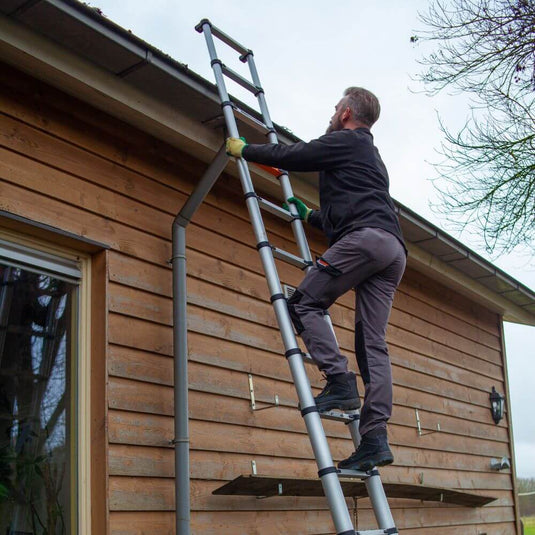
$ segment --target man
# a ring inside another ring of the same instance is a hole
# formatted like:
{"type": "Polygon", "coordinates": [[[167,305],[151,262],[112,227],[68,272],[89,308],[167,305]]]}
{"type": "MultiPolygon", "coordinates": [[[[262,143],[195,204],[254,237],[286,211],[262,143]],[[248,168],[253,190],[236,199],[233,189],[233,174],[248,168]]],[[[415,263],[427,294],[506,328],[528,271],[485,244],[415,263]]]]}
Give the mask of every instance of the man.
{"type": "Polygon", "coordinates": [[[406,250],[394,205],[388,191],[389,181],[387,171],[374,144],[370,128],[379,117],[380,105],[375,95],[363,88],[349,87],[336,106],[326,134],[308,143],[300,142],[290,146],[276,144],[248,145],[242,140],[234,138],[227,139],[227,152],[235,157],[292,171],[320,171],[320,211],[311,210],[297,198],[287,199],[295,204],[301,218],[324,231],[329,240],[329,249],[316,262],[288,302],[289,311],[296,329],[319,368],[326,375],[327,385],[315,399],[320,412],[336,408],[347,410],[360,408],[354,372],[348,372],[347,358],[342,355],[329,325],[324,321],[323,314],[338,298],[352,288],[356,288],[356,312],[355,347],[358,365],[365,387],[365,392],[360,421],[361,445],[349,458],[339,463],[340,468],[367,470],[394,462],[388,443],[386,427],[392,411],[392,376],[385,335],[394,294],[404,272],[406,261],[406,250]]]}

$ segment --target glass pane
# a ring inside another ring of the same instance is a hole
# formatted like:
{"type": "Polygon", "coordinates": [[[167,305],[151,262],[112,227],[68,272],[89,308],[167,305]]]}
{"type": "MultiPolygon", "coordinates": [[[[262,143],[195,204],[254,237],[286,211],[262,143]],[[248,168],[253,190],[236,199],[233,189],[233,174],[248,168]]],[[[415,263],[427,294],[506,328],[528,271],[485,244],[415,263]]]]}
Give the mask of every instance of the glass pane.
{"type": "Polygon", "coordinates": [[[72,511],[71,498],[75,473],[72,420],[74,401],[71,389],[73,374],[72,366],[76,340],[75,330],[77,285],[16,267],[0,264],[0,535],[62,535],[70,532],[72,511]]]}

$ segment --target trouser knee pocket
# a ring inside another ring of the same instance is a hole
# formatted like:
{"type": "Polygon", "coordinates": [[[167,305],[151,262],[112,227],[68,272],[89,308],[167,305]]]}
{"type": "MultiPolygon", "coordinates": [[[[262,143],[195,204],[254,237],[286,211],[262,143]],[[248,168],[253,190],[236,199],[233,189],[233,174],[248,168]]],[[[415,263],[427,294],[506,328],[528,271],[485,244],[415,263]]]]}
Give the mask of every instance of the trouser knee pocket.
{"type": "Polygon", "coordinates": [[[289,310],[290,317],[298,335],[304,331],[304,327],[302,322],[296,310],[296,306],[300,301],[304,295],[297,289],[287,301],[288,310],[289,310]]]}

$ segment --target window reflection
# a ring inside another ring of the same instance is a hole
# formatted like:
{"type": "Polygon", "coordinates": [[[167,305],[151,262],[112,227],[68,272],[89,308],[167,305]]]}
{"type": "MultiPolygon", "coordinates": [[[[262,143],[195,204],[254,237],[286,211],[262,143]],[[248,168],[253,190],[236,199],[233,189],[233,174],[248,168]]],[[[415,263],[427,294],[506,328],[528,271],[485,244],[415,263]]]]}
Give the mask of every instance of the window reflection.
{"type": "Polygon", "coordinates": [[[72,471],[74,451],[71,443],[73,395],[71,391],[72,377],[72,358],[75,340],[76,285],[54,277],[11,266],[0,264],[0,535],[62,535],[70,532],[71,512],[72,471]]]}

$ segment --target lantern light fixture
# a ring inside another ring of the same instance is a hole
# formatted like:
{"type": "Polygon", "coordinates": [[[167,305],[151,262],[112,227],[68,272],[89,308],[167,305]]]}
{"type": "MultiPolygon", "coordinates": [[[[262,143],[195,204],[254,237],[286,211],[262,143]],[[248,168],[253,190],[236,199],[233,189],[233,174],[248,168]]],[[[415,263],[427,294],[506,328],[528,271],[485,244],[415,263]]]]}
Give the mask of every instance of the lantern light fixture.
{"type": "Polygon", "coordinates": [[[492,417],[496,425],[500,422],[504,415],[505,400],[504,396],[497,392],[493,385],[492,390],[490,395],[491,409],[492,417]]]}

